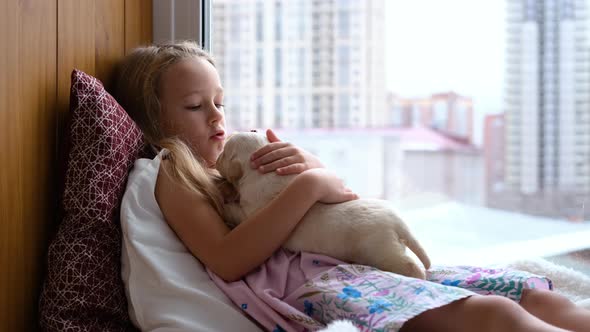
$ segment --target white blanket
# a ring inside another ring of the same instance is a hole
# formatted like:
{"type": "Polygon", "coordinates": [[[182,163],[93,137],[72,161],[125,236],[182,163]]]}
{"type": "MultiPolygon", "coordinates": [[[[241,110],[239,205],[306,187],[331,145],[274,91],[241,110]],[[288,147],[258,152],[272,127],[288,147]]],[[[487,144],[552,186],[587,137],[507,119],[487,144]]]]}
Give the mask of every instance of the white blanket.
{"type": "Polygon", "coordinates": [[[558,265],[541,258],[520,260],[507,264],[511,268],[526,271],[531,273],[545,276],[553,281],[554,291],[565,296],[574,302],[583,307],[590,309],[590,277],[580,272],[564,266],[558,265]]]}

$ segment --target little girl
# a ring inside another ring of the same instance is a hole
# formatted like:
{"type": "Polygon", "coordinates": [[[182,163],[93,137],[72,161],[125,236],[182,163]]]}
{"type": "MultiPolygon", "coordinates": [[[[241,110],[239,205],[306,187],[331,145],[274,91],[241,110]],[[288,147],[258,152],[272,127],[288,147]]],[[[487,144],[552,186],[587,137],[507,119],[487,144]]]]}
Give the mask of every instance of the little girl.
{"type": "Polygon", "coordinates": [[[433,268],[425,281],[380,271],[370,267],[347,264],[328,257],[306,253],[291,253],[280,248],[307,211],[315,202],[338,203],[358,198],[338,177],[327,171],[314,156],[288,143],[281,142],[270,129],[267,133],[270,143],[252,155],[252,167],[264,172],[275,172],[279,174],[299,174],[291,184],[272,202],[231,231],[220,217],[225,199],[217,186],[219,175],[214,169],[216,160],[222,151],[226,137],[222,86],[212,58],[195,43],[185,42],[176,44],[149,46],[134,50],[122,64],[115,92],[119,101],[142,130],[147,141],[159,151],[157,158],[162,158],[157,176],[154,197],[167,223],[192,254],[207,267],[211,277],[222,290],[265,329],[280,331],[315,330],[336,319],[347,319],[366,331],[590,331],[590,312],[577,307],[565,298],[550,291],[550,280],[518,271],[480,269],[469,267],[433,268]]]}

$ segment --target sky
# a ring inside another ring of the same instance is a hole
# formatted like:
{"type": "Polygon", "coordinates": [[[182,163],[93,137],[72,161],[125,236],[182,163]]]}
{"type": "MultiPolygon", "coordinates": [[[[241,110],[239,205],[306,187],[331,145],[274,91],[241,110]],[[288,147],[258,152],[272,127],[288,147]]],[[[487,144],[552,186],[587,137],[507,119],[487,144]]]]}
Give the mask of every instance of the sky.
{"type": "Polygon", "coordinates": [[[497,113],[502,111],[502,93],[505,50],[505,0],[386,0],[386,83],[388,90],[395,92],[404,97],[415,97],[428,96],[433,93],[451,91],[473,98],[475,115],[476,127],[481,127],[484,113],[497,113]]]}

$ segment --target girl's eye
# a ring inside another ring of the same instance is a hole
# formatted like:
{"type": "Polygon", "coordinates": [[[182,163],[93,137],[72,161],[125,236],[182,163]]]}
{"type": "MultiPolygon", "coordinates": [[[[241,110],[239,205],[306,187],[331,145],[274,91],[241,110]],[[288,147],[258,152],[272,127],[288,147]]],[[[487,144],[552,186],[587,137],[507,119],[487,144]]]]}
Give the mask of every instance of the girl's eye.
{"type": "MultiPolygon", "coordinates": [[[[193,106],[187,106],[186,109],[189,110],[193,111],[197,111],[201,109],[201,105],[197,105],[193,106]]],[[[222,104],[215,104],[216,108],[221,109],[225,106],[222,104]]]]}

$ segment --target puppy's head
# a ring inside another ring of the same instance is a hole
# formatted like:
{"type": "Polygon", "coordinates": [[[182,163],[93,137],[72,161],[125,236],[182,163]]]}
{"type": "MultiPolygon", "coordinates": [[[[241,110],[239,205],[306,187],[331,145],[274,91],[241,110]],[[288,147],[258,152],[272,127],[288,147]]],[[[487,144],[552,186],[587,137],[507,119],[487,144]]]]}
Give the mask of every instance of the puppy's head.
{"type": "Polygon", "coordinates": [[[235,186],[242,177],[246,171],[250,169],[250,156],[258,149],[268,143],[267,138],[262,134],[254,132],[240,132],[229,136],[225,143],[224,149],[222,153],[218,158],[216,163],[216,167],[220,174],[235,186]]]}

